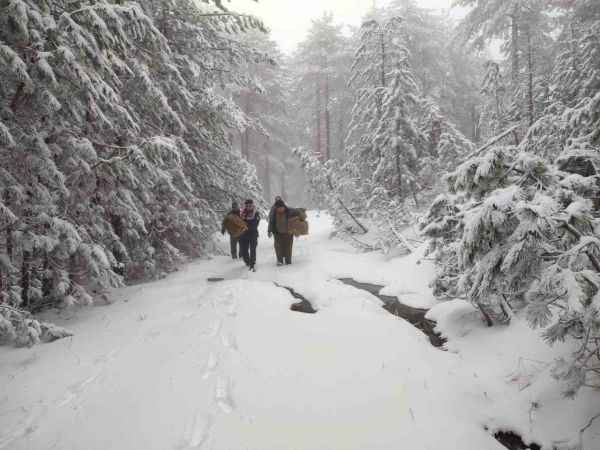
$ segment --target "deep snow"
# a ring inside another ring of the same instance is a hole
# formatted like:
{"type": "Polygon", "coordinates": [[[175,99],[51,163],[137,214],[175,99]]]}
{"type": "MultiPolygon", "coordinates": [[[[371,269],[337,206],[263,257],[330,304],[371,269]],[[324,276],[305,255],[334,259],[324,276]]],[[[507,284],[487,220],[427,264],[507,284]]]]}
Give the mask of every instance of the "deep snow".
{"type": "MultiPolygon", "coordinates": [[[[389,260],[380,254],[358,254],[345,243],[329,237],[331,226],[329,216],[310,214],[311,235],[295,242],[295,265],[275,268],[272,245],[263,229],[260,242],[257,273],[250,273],[226,256],[195,262],[164,280],[114,291],[112,305],[51,313],[49,318],[75,332],[74,337],[28,349],[0,348],[0,449],[23,450],[191,449],[256,450],[445,449],[475,450],[502,449],[489,433],[497,429],[512,429],[550,449],[553,441],[572,439],[591,416],[600,411],[600,394],[585,389],[575,401],[561,398],[559,385],[549,378],[549,362],[568,348],[550,349],[517,318],[506,328],[486,329],[471,306],[459,300],[436,305],[429,314],[449,340],[446,352],[432,347],[426,336],[406,322],[385,312],[375,296],[342,284],[336,278],[345,277],[386,285],[385,292],[412,306],[429,307],[436,304],[427,285],[434,269],[421,250],[407,257],[389,260]],[[309,299],[318,312],[310,315],[289,311],[293,296],[274,282],[291,287],[309,299]],[[208,277],[225,277],[224,283],[207,283],[208,277]]],[[[594,425],[583,436],[586,450],[600,449],[600,424],[594,425]]]]}

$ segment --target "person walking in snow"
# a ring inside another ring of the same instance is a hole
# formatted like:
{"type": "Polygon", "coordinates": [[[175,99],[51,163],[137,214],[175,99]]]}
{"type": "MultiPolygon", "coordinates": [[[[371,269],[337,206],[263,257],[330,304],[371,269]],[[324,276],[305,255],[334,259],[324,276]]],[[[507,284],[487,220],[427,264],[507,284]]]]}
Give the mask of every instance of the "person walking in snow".
{"type": "MultiPolygon", "coordinates": [[[[226,227],[226,223],[228,216],[233,215],[240,217],[240,213],[241,214],[239,205],[236,201],[232,201],[231,210],[227,213],[222,223],[221,232],[224,235],[227,230],[226,227]]],[[[239,237],[236,237],[229,232],[230,240],[230,249],[231,255],[233,259],[237,259],[239,254],[241,257],[241,249],[239,253],[238,253],[239,237]]]]}
{"type": "Polygon", "coordinates": [[[282,200],[282,197],[280,196],[276,196],[274,200],[274,204],[271,207],[269,214],[269,222],[271,221],[274,215],[276,207],[275,205],[278,201],[282,200]]]}
{"type": "Polygon", "coordinates": [[[241,218],[247,223],[247,230],[240,236],[240,249],[243,260],[250,270],[255,271],[256,257],[256,251],[259,233],[258,232],[258,228],[260,221],[260,215],[256,210],[254,203],[251,199],[245,201],[243,210],[241,212],[241,218]]]}
{"type": "Polygon", "coordinates": [[[293,236],[288,229],[288,222],[291,210],[286,205],[282,199],[278,197],[271,210],[273,214],[270,214],[268,228],[268,237],[274,236],[274,247],[277,260],[277,265],[288,265],[292,263],[293,236]]]}

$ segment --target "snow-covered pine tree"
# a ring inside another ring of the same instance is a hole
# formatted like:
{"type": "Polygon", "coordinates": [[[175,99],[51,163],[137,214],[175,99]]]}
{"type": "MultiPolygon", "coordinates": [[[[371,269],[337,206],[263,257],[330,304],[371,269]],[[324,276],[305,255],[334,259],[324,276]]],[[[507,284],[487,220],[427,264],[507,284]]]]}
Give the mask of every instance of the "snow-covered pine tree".
{"type": "Polygon", "coordinates": [[[2,302],[34,311],[47,305],[88,303],[108,286],[120,284],[122,274],[128,279],[152,277],[174,268],[184,257],[197,255],[210,245],[210,237],[217,226],[215,211],[225,206],[234,195],[261,196],[253,168],[229,151],[228,130],[243,124],[244,117],[223,89],[248,82],[242,71],[235,71],[254,53],[234,37],[242,29],[263,27],[256,19],[231,13],[203,11],[193,1],[147,2],[141,7],[133,2],[87,1],[64,2],[57,0],[41,3],[28,0],[16,0],[0,4],[0,105],[0,136],[2,225],[2,302]]]}
{"type": "Polygon", "coordinates": [[[508,321],[514,312],[525,314],[532,326],[543,328],[543,334],[549,342],[573,340],[575,347],[571,358],[558,361],[554,374],[565,383],[566,395],[573,395],[583,386],[596,385],[600,362],[597,357],[600,325],[597,297],[600,266],[600,242],[598,234],[597,199],[600,191],[596,169],[598,161],[599,93],[583,88],[595,84],[597,60],[588,56],[598,51],[593,37],[598,18],[589,11],[583,20],[579,10],[568,11],[562,34],[558,42],[559,57],[554,67],[550,101],[519,145],[496,145],[466,161],[449,178],[449,193],[433,204],[425,224],[424,233],[432,238],[442,267],[436,283],[439,293],[454,296],[464,295],[479,307],[489,324],[508,321]],[[578,38],[573,40],[573,28],[578,28],[578,38]],[[566,46],[572,50],[569,56],[565,51],[566,46]]]}
{"type": "Polygon", "coordinates": [[[344,141],[345,129],[349,119],[348,111],[351,106],[351,95],[346,86],[346,82],[351,56],[349,40],[345,37],[341,26],[336,24],[333,14],[327,13],[312,21],[305,40],[300,43],[290,62],[292,79],[291,94],[291,108],[298,124],[300,139],[299,146],[311,141],[315,153],[325,160],[331,158],[343,158],[344,141]]]}

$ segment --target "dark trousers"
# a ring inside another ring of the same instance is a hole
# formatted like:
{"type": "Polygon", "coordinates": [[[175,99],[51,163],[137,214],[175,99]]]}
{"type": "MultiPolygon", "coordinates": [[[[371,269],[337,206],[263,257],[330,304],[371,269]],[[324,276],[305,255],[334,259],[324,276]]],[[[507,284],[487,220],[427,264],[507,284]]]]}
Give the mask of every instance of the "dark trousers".
{"type": "Polygon", "coordinates": [[[293,235],[286,233],[274,233],[274,244],[276,256],[279,263],[291,264],[292,260],[293,239],[293,235]]]}
{"type": "MultiPolygon", "coordinates": [[[[239,238],[234,238],[234,237],[230,235],[230,252],[233,259],[237,259],[238,257],[238,248],[239,238]]],[[[240,249],[240,253],[241,255],[241,251],[240,249]]]]}
{"type": "Polygon", "coordinates": [[[254,267],[256,260],[256,252],[258,237],[257,235],[252,235],[250,236],[242,236],[239,241],[240,247],[240,252],[243,259],[246,265],[250,267],[254,267]]]}

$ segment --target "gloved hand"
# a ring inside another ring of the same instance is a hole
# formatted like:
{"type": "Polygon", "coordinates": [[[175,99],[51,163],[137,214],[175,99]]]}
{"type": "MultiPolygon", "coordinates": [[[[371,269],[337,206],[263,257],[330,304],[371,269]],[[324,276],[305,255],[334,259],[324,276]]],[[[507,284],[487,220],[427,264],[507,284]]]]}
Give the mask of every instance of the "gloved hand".
{"type": "Polygon", "coordinates": [[[224,235],[225,234],[225,230],[221,230],[221,234],[224,235]]]}
{"type": "Polygon", "coordinates": [[[271,233],[273,232],[268,232],[268,237],[271,238],[273,234],[271,233]]]}

